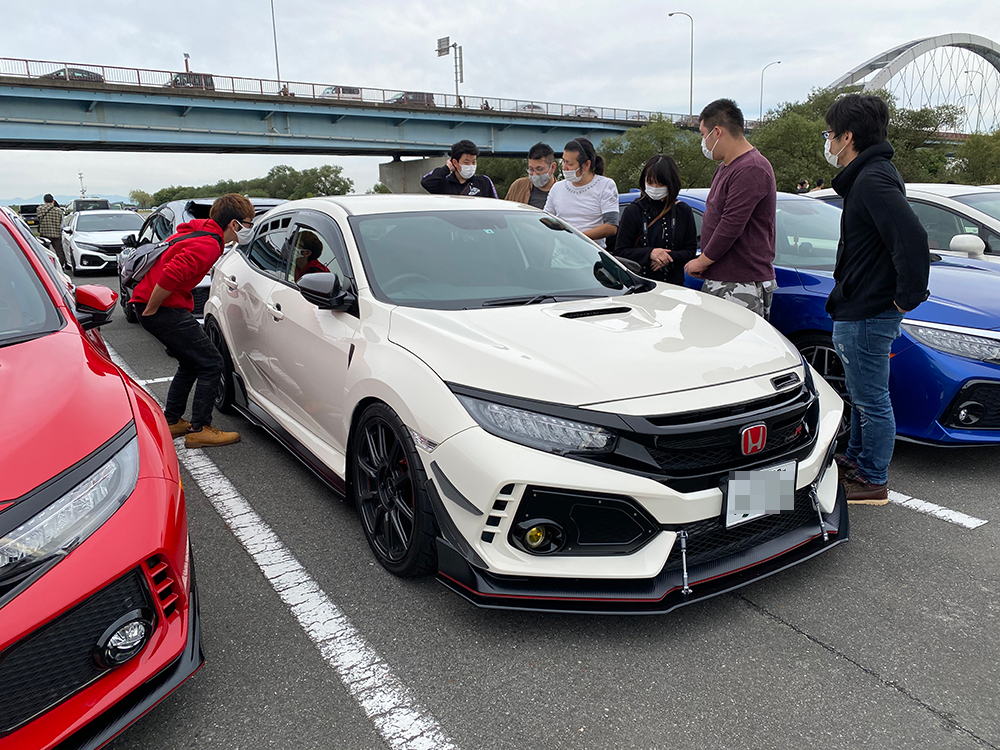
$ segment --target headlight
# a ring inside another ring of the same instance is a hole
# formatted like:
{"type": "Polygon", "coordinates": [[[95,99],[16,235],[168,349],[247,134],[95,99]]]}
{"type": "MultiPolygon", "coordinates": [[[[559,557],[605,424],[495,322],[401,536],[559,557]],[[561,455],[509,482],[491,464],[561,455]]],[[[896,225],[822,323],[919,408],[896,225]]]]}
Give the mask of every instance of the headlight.
{"type": "Polygon", "coordinates": [[[457,396],[477,422],[487,431],[499,437],[532,447],[555,453],[581,452],[592,453],[609,452],[614,448],[615,434],[599,426],[563,419],[461,395],[457,396]]]}
{"type": "Polygon", "coordinates": [[[108,519],[131,494],[137,484],[139,464],[138,441],[136,436],[100,468],[64,495],[17,528],[0,538],[0,580],[62,552],[71,550],[88,537],[108,519]]]}
{"type": "Polygon", "coordinates": [[[968,329],[961,330],[922,324],[915,322],[904,322],[901,327],[915,340],[934,349],[959,356],[986,362],[1000,363],[1000,339],[977,335],[966,332],[968,329]]]}
{"type": "Polygon", "coordinates": [[[85,250],[89,251],[98,252],[99,248],[95,245],[81,242],[76,242],[76,247],[81,250],[85,250]]]}

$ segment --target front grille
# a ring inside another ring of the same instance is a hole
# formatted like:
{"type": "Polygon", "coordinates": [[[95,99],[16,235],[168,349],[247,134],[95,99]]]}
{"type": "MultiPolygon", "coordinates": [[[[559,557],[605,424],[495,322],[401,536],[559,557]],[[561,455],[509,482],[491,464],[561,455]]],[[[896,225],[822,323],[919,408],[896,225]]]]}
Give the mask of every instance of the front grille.
{"type": "Polygon", "coordinates": [[[139,571],[134,570],[51,622],[38,629],[0,654],[0,683],[3,693],[0,703],[0,735],[8,733],[66,699],[108,672],[98,665],[94,657],[95,646],[108,627],[124,614],[132,610],[151,607],[150,597],[139,571]]]}
{"type": "Polygon", "coordinates": [[[210,288],[203,286],[201,287],[197,287],[192,290],[192,295],[194,302],[194,306],[193,315],[196,317],[202,317],[204,313],[204,308],[210,293],[210,288]]]}
{"type": "Polygon", "coordinates": [[[952,428],[967,430],[990,429],[1000,429],[1000,383],[985,381],[973,381],[964,386],[946,411],[945,425],[952,428]]]}
{"type": "MultiPolygon", "coordinates": [[[[765,543],[803,525],[811,524],[816,526],[817,534],[820,530],[817,513],[812,504],[811,485],[796,491],[794,511],[765,516],[729,529],[725,527],[722,515],[678,527],[687,531],[687,564],[689,568],[736,554],[765,543]]],[[[675,545],[665,567],[666,571],[679,570],[683,566],[679,540],[675,545]]]]}

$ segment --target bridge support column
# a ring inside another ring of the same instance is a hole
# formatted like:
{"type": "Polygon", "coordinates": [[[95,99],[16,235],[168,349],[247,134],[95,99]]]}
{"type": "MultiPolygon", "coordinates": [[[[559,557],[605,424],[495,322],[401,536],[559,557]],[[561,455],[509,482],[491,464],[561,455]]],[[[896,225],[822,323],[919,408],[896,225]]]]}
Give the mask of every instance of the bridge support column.
{"type": "Polygon", "coordinates": [[[420,185],[420,181],[423,175],[435,168],[444,165],[446,157],[429,157],[427,158],[404,161],[393,161],[379,165],[380,181],[388,187],[392,193],[421,193],[425,192],[420,185]]]}

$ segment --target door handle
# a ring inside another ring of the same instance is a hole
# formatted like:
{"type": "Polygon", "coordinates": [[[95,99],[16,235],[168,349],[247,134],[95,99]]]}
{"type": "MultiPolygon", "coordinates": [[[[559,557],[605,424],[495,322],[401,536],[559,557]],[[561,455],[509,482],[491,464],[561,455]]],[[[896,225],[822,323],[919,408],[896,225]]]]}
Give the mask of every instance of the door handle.
{"type": "Polygon", "coordinates": [[[280,304],[275,304],[267,303],[266,307],[268,311],[276,322],[281,320],[285,317],[281,311],[280,304]]]}
{"type": "Polygon", "coordinates": [[[232,276],[224,277],[224,282],[229,289],[235,291],[238,287],[238,283],[235,275],[230,275],[232,276]]]}

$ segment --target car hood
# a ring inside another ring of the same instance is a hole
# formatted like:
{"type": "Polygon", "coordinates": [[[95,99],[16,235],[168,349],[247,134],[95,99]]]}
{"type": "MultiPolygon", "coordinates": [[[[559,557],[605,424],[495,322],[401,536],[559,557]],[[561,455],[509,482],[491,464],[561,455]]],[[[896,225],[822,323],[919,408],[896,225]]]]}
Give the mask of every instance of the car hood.
{"type": "Polygon", "coordinates": [[[87,232],[78,231],[72,235],[72,239],[78,243],[86,243],[102,245],[109,245],[114,244],[121,245],[124,237],[130,234],[137,234],[139,230],[113,230],[111,231],[87,232]]]}
{"type": "Polygon", "coordinates": [[[677,392],[746,379],[799,366],[800,357],[781,335],[758,316],[738,306],[691,290],[660,284],[655,292],[620,297],[526,306],[450,311],[397,307],[392,312],[388,339],[418,356],[445,381],[489,391],[549,402],[579,406],[677,392]]]}
{"type": "Polygon", "coordinates": [[[120,373],[85,343],[77,330],[64,329],[37,339],[0,348],[0,410],[7,428],[0,454],[0,502],[17,498],[44,483],[89,455],[123,429],[133,418],[129,397],[120,373]]]}

